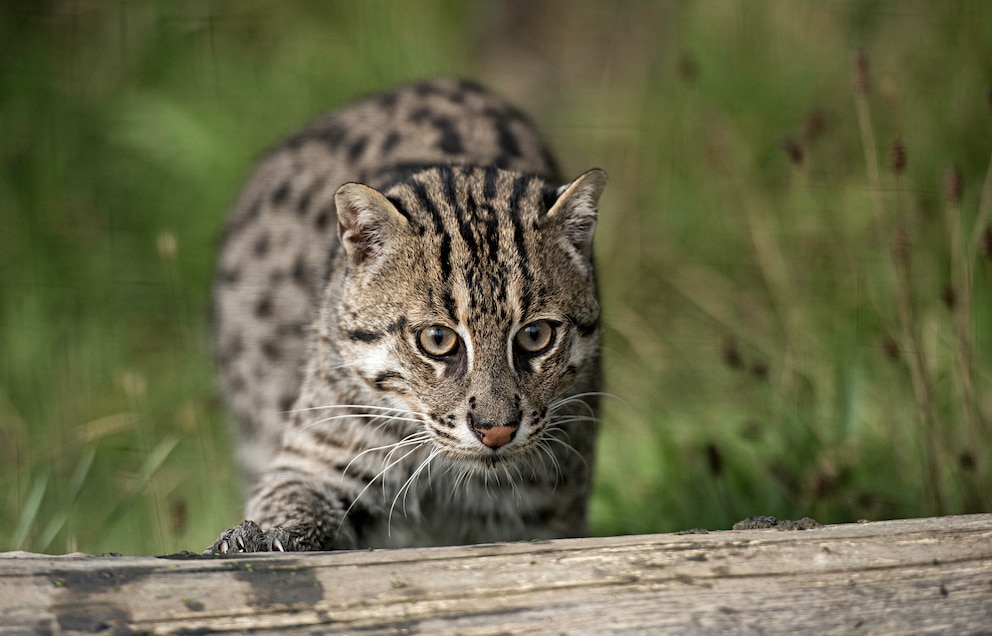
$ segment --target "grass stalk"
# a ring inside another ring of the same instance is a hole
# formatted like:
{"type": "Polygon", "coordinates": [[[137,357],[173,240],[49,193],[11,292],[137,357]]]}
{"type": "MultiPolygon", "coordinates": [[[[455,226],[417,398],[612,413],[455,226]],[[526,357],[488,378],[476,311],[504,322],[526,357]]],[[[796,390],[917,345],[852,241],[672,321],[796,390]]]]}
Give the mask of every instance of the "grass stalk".
{"type": "Polygon", "coordinates": [[[984,181],[977,212],[969,243],[968,256],[969,263],[973,263],[977,258],[981,248],[982,236],[992,219],[992,159],[991,157],[984,181]]]}
{"type": "Polygon", "coordinates": [[[48,483],[48,474],[43,474],[35,479],[33,483],[32,488],[19,518],[13,537],[12,545],[17,549],[23,549],[29,533],[36,519],[46,492],[48,483]]]}
{"type": "Polygon", "coordinates": [[[117,522],[121,516],[131,508],[131,504],[141,494],[161,468],[180,441],[180,437],[174,434],[169,434],[162,439],[151,451],[142,465],[137,478],[122,498],[104,520],[100,534],[105,534],[109,528],[117,522]]]}
{"type": "Polygon", "coordinates": [[[36,552],[45,552],[65,525],[69,517],[78,501],[80,493],[92,466],[96,453],[96,446],[90,445],[84,451],[73,473],[68,485],[68,500],[51,519],[37,539],[32,549],[36,552]]]}
{"type": "Polygon", "coordinates": [[[895,275],[896,301],[903,347],[906,354],[905,361],[909,371],[912,390],[923,420],[926,440],[925,451],[929,477],[927,490],[933,514],[943,514],[946,499],[943,487],[943,471],[941,467],[942,442],[934,406],[932,381],[927,370],[925,352],[913,305],[911,251],[907,228],[898,229],[893,250],[893,260],[895,264],[895,275]]]}
{"type": "Polygon", "coordinates": [[[872,124],[867,94],[869,82],[867,60],[863,51],[857,50],[854,54],[854,99],[858,124],[873,205],[872,210],[878,237],[882,238],[888,235],[884,225],[884,203],[882,199],[881,182],[876,141],[872,124]]]}
{"type": "MultiPolygon", "coordinates": [[[[924,481],[931,512],[940,515],[945,508],[941,462],[941,442],[934,406],[933,389],[926,366],[925,352],[913,309],[910,236],[908,224],[904,224],[893,233],[887,228],[876,142],[868,101],[868,89],[870,82],[867,59],[863,51],[856,50],[853,57],[854,100],[872,199],[876,234],[880,245],[891,245],[891,260],[886,260],[895,294],[897,315],[902,349],[907,355],[903,356],[910,378],[912,392],[919,409],[924,431],[924,452],[928,475],[924,481]]],[[[901,195],[905,188],[902,182],[902,173],[905,167],[905,152],[900,143],[898,147],[899,157],[893,156],[893,166],[897,181],[897,201],[901,204],[901,195]]]]}
{"type": "Polygon", "coordinates": [[[950,280],[951,290],[945,300],[951,315],[951,324],[955,342],[954,352],[958,381],[958,395],[965,429],[966,449],[979,448],[980,438],[977,423],[977,403],[974,392],[974,373],[972,336],[973,264],[970,246],[966,246],[962,228],[961,177],[956,168],[950,168],[945,181],[947,203],[946,214],[950,252],[950,280]]]}

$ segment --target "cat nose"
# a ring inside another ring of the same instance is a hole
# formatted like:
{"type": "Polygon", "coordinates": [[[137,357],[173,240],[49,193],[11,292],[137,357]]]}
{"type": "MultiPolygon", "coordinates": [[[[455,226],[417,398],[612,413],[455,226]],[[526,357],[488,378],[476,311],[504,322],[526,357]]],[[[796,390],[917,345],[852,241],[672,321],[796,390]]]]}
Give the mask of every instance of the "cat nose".
{"type": "Polygon", "coordinates": [[[469,426],[473,432],[485,446],[494,449],[504,446],[513,440],[520,424],[515,422],[503,425],[484,422],[477,423],[472,421],[469,426]]]}

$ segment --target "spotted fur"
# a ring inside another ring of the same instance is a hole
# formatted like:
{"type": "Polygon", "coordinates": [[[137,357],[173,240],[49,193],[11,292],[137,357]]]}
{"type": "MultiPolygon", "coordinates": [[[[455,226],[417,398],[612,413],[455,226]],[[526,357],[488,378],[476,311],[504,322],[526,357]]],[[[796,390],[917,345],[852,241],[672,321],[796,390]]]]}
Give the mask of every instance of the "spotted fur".
{"type": "Polygon", "coordinates": [[[411,85],[359,101],[319,120],[261,159],[228,219],[215,288],[216,340],[222,387],[236,426],[239,455],[249,485],[248,521],[220,535],[214,551],[285,549],[300,550],[446,544],[583,535],[590,483],[599,389],[599,312],[591,242],[606,174],[594,169],[563,186],[550,153],[522,112],[475,84],[443,79],[411,85]]]}

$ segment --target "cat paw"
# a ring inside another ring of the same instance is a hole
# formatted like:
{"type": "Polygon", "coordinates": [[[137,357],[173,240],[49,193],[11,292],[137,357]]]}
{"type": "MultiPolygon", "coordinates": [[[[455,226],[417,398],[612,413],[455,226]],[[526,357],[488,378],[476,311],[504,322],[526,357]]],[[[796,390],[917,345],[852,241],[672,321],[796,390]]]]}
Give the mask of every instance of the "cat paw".
{"type": "Polygon", "coordinates": [[[279,528],[263,531],[254,521],[246,520],[237,526],[227,530],[222,533],[212,547],[207,550],[204,554],[223,554],[258,552],[285,552],[289,543],[289,534],[284,530],[279,528]]]}

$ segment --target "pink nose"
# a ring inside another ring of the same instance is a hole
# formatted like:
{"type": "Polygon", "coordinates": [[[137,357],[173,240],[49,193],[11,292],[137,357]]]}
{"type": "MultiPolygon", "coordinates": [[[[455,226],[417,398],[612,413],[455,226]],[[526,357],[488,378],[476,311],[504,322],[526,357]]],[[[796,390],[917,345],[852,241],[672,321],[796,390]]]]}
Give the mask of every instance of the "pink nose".
{"type": "Polygon", "coordinates": [[[517,424],[510,425],[476,424],[472,423],[471,428],[476,435],[485,446],[495,449],[503,446],[509,443],[514,437],[519,427],[517,424]]]}

